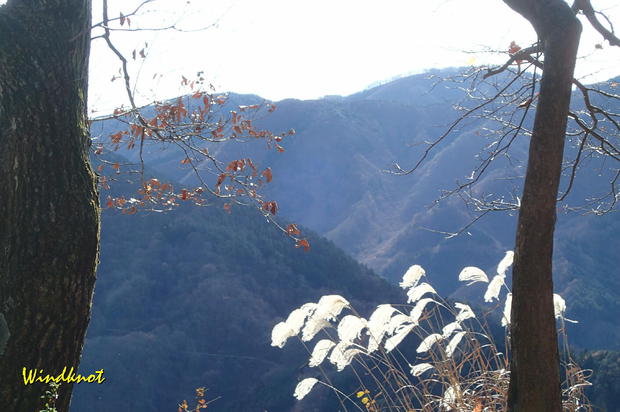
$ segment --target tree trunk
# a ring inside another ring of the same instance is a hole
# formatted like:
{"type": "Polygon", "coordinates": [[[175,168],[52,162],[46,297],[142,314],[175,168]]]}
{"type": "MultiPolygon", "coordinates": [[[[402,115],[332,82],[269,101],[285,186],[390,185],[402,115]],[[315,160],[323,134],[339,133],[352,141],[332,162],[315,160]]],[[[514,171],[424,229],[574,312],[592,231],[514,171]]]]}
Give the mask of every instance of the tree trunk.
{"type": "Polygon", "coordinates": [[[581,30],[581,25],[567,4],[562,0],[504,0],[509,6],[529,20],[536,30],[544,49],[544,69],[530,146],[528,164],[518,222],[513,272],[511,326],[511,378],[509,387],[508,410],[514,412],[561,412],[561,389],[557,335],[553,303],[552,258],[558,189],[563,158],[564,143],[571,92],[571,86],[581,30]]]}
{"type": "MultiPolygon", "coordinates": [[[[38,412],[46,385],[41,383],[25,385],[21,368],[43,370],[43,374],[59,375],[65,366],[77,368],[89,319],[97,259],[99,226],[98,201],[94,177],[88,162],[87,79],[90,36],[90,0],[9,0],[5,6],[0,6],[0,204],[2,208],[0,215],[0,409],[4,411],[38,412]]],[[[62,383],[56,405],[59,411],[68,411],[72,384],[62,383]]]]}

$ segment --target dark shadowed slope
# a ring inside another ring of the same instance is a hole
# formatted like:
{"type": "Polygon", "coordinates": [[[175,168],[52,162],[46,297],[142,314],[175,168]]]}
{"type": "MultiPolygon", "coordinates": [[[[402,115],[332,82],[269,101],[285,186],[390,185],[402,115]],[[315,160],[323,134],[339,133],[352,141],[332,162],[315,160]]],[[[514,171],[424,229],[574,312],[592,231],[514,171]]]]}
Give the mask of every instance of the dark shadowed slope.
{"type": "Polygon", "coordinates": [[[91,325],[89,329],[81,371],[105,370],[106,381],[100,385],[79,385],[72,406],[74,411],[172,411],[184,399],[192,400],[194,387],[209,387],[208,398],[223,396],[212,406],[216,411],[288,411],[294,406],[293,391],[298,379],[312,372],[303,367],[302,347],[294,342],[292,350],[283,351],[270,347],[271,328],[295,307],[326,294],[340,293],[354,301],[357,307],[369,307],[382,301],[396,301],[396,290],[327,241],[311,235],[312,250],[307,253],[295,248],[292,242],[268,224],[253,210],[235,209],[231,215],[218,208],[183,207],[171,213],[126,215],[104,213],[100,264],[91,325]]]}

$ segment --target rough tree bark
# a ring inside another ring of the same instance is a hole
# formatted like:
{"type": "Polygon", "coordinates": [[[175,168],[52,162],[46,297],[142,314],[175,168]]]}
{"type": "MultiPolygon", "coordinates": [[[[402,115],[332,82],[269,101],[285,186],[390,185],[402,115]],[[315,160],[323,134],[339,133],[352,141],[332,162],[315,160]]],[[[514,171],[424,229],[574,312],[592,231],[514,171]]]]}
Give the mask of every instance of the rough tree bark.
{"type": "MultiPolygon", "coordinates": [[[[40,397],[46,388],[44,384],[24,385],[21,368],[38,369],[57,376],[66,367],[77,367],[89,318],[97,258],[99,226],[98,201],[94,177],[88,162],[88,123],[86,113],[88,58],[90,38],[90,0],[9,0],[5,6],[0,6],[0,202],[2,209],[0,216],[0,410],[33,412],[40,404],[40,397]]],[[[67,411],[73,385],[61,384],[57,406],[59,411],[67,411]]]]}
{"type": "Polygon", "coordinates": [[[544,54],[544,69],[530,146],[528,164],[518,222],[513,272],[511,326],[511,378],[509,387],[508,410],[514,412],[560,412],[562,408],[556,323],[554,318],[552,268],[553,237],[556,219],[556,209],[573,75],[581,30],[581,25],[569,6],[562,0],[504,0],[509,6],[527,19],[534,27],[543,46],[544,54]]]}

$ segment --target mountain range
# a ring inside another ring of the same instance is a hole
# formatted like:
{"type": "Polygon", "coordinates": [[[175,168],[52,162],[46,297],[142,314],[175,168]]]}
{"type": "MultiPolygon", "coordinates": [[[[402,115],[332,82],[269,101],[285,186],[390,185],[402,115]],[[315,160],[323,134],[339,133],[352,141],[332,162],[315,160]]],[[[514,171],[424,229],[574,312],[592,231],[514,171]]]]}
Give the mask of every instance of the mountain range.
{"type": "MultiPolygon", "coordinates": [[[[332,96],[312,101],[286,100],[277,103],[277,111],[258,120],[261,126],[275,132],[295,128],[296,134],[283,140],[284,153],[273,151],[256,142],[233,142],[211,146],[210,151],[223,161],[251,157],[258,166],[272,168],[273,180],[266,188],[266,196],[277,200],[281,215],[314,231],[309,254],[293,248],[289,240],[272,229],[257,212],[235,207],[231,215],[218,208],[184,208],[170,213],[127,216],[110,213],[104,215],[101,265],[82,369],[108,367],[110,379],[103,387],[78,387],[73,409],[124,410],[141,407],[146,410],[172,410],[194,382],[224,397],[212,406],[221,410],[294,411],[291,377],[298,376],[301,349],[279,352],[268,348],[269,327],[286,315],[292,308],[327,293],[341,293],[364,308],[401,299],[394,287],[374,273],[394,284],[411,264],[421,264],[440,294],[470,298],[475,292],[460,287],[456,279],[463,266],[479,266],[492,276],[498,261],[514,246],[515,213],[491,213],[456,236],[448,236],[471,223],[477,215],[457,195],[436,202],[446,190],[467,179],[480,160],[495,125],[491,119],[471,119],[460,124],[414,173],[399,176],[390,172],[396,162],[405,169],[416,163],[427,142],[441,135],[460,114],[453,106],[467,103],[467,93],[456,83],[437,81],[458,71],[441,71],[403,78],[347,97],[332,96]]],[[[555,288],[568,302],[567,316],[580,322],[569,329],[571,343],[581,349],[620,350],[620,282],[617,232],[620,228],[618,215],[590,216],[559,213],[554,264],[555,288]]],[[[506,181],[523,174],[527,150],[527,137],[518,138],[509,157],[498,158],[481,181],[475,195],[493,194],[507,197],[519,191],[518,179],[513,188],[506,181]]],[[[147,145],[144,156],[152,174],[191,186],[194,178],[174,149],[147,145]]],[[[229,94],[229,106],[261,103],[259,96],[229,94]]],[[[578,181],[577,195],[601,185],[586,171],[578,181]]],[[[93,135],[104,137],[120,125],[113,122],[93,126],[93,135]]],[[[136,151],[120,150],[116,155],[135,161],[136,151]]]]}

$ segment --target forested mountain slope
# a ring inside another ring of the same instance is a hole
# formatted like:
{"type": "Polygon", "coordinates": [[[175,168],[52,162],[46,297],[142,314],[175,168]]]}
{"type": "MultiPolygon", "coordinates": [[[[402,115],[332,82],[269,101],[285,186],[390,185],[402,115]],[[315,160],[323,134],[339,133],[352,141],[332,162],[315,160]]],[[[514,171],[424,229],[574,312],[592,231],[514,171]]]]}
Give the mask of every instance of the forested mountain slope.
{"type": "MultiPolygon", "coordinates": [[[[183,399],[193,400],[193,389],[202,386],[210,388],[206,398],[222,397],[211,408],[223,411],[288,411],[294,407],[293,390],[298,380],[313,372],[302,364],[307,356],[298,342],[285,351],[270,347],[271,328],[294,308],[304,303],[317,300],[321,295],[338,293],[348,297],[356,308],[369,309],[378,303],[401,300],[398,291],[371,271],[360,265],[328,241],[311,234],[312,249],[308,253],[294,247],[294,243],[277,231],[254,211],[240,208],[229,214],[220,207],[194,207],[190,206],[168,213],[141,213],[130,216],[108,211],[103,214],[101,257],[91,323],[80,368],[84,371],[105,370],[106,381],[100,385],[78,385],[71,410],[96,412],[141,410],[150,411],[174,411],[183,399]]],[[[331,405],[335,400],[325,399],[327,391],[315,401],[331,405]]]]}
{"type": "MultiPolygon", "coordinates": [[[[403,78],[347,97],[331,97],[311,101],[285,100],[277,103],[278,110],[259,120],[261,125],[275,132],[294,128],[298,133],[284,140],[285,153],[265,149],[264,143],[236,142],[213,146],[210,150],[224,161],[251,156],[257,164],[273,169],[274,181],[267,186],[266,195],[277,200],[281,214],[314,230],[330,239],[354,257],[393,282],[414,262],[428,269],[430,277],[443,293],[455,293],[457,285],[453,280],[463,266],[475,265],[492,272],[496,263],[514,243],[515,215],[506,213],[491,213],[457,237],[446,239],[445,232],[456,232],[476,217],[457,195],[434,204],[443,192],[468,179],[489,142],[488,132],[498,125],[489,119],[473,118],[460,124],[428,158],[421,168],[411,175],[397,176],[385,172],[396,162],[406,168],[412,166],[425,148],[424,142],[439,137],[460,114],[452,106],[472,104],[459,83],[438,82],[438,78],[454,76],[458,69],[403,78]]],[[[573,343],[588,348],[620,348],[620,322],[609,313],[617,313],[620,258],[618,237],[613,235],[620,224],[617,213],[596,217],[559,211],[555,260],[556,291],[564,295],[568,302],[568,316],[580,320],[573,343]]],[[[479,184],[477,194],[519,195],[519,182],[511,177],[523,175],[527,150],[527,138],[521,136],[513,145],[511,156],[497,158],[479,184]]],[[[177,180],[190,184],[194,173],[179,162],[179,155],[173,149],[154,146],[146,149],[146,163],[177,180]]],[[[596,163],[592,162],[579,172],[572,198],[585,197],[607,189],[608,181],[600,177],[596,163]]],[[[261,102],[260,97],[230,94],[229,106],[261,102]]],[[[104,136],[111,126],[94,131],[104,136]]],[[[122,153],[136,159],[135,151],[122,153]]]]}
{"type": "MultiPolygon", "coordinates": [[[[456,180],[468,177],[479,160],[480,148],[488,142],[483,131],[494,125],[478,118],[461,125],[416,173],[403,177],[385,173],[395,161],[407,168],[421,151],[420,142],[440,135],[457,115],[451,105],[465,100],[462,90],[421,75],[405,78],[347,97],[332,97],[311,101],[287,100],[278,103],[276,112],[256,121],[275,132],[296,128],[297,134],[284,140],[285,153],[265,149],[264,143],[238,142],[213,146],[211,151],[224,161],[251,156],[260,167],[271,167],[274,179],[266,188],[266,197],[278,200],[279,214],[327,237],[331,242],[311,234],[311,251],[305,254],[252,210],[235,207],[230,215],[217,205],[205,208],[185,206],[168,213],[140,213],[131,217],[106,210],[103,217],[102,252],[91,326],[81,367],[85,372],[105,368],[106,384],[79,386],[73,404],[73,410],[173,410],[183,398],[191,399],[193,387],[206,386],[220,399],[213,406],[215,410],[288,411],[297,407],[291,395],[297,379],[308,376],[300,344],[283,352],[269,347],[270,328],[294,307],[328,293],[342,293],[359,308],[368,309],[379,303],[402,301],[402,293],[372,273],[372,269],[394,283],[411,263],[426,267],[430,282],[443,294],[463,297],[474,296],[476,288],[460,288],[456,279],[463,266],[476,265],[492,274],[505,251],[512,248],[515,217],[509,214],[490,214],[459,236],[448,239],[438,231],[453,232],[470,222],[473,216],[458,197],[433,204],[444,190],[453,188],[456,180]],[[357,263],[336,247],[340,247],[371,269],[357,263]]],[[[567,316],[580,322],[569,327],[570,343],[582,348],[618,350],[620,343],[620,262],[618,233],[620,224],[617,214],[587,216],[559,213],[555,258],[556,290],[567,299],[567,316]]],[[[191,173],[173,149],[146,145],[145,158],[150,175],[191,186],[191,173]]],[[[506,193],[505,176],[521,174],[528,140],[516,141],[511,159],[499,158],[480,185],[489,193],[506,193]]],[[[600,370],[609,386],[597,378],[594,395],[598,404],[612,411],[616,392],[612,351],[584,355],[588,366],[600,370]]],[[[576,196],[600,186],[596,170],[586,170],[579,178],[576,196]]],[[[229,106],[261,102],[258,96],[230,95],[229,106]]],[[[303,407],[320,409],[335,403],[324,393],[303,407]]],[[[120,126],[111,122],[94,126],[93,134],[102,138],[120,126]]],[[[130,194],[134,187],[115,185],[112,190],[130,194]]],[[[120,150],[118,154],[136,160],[136,151],[120,150]]]]}

